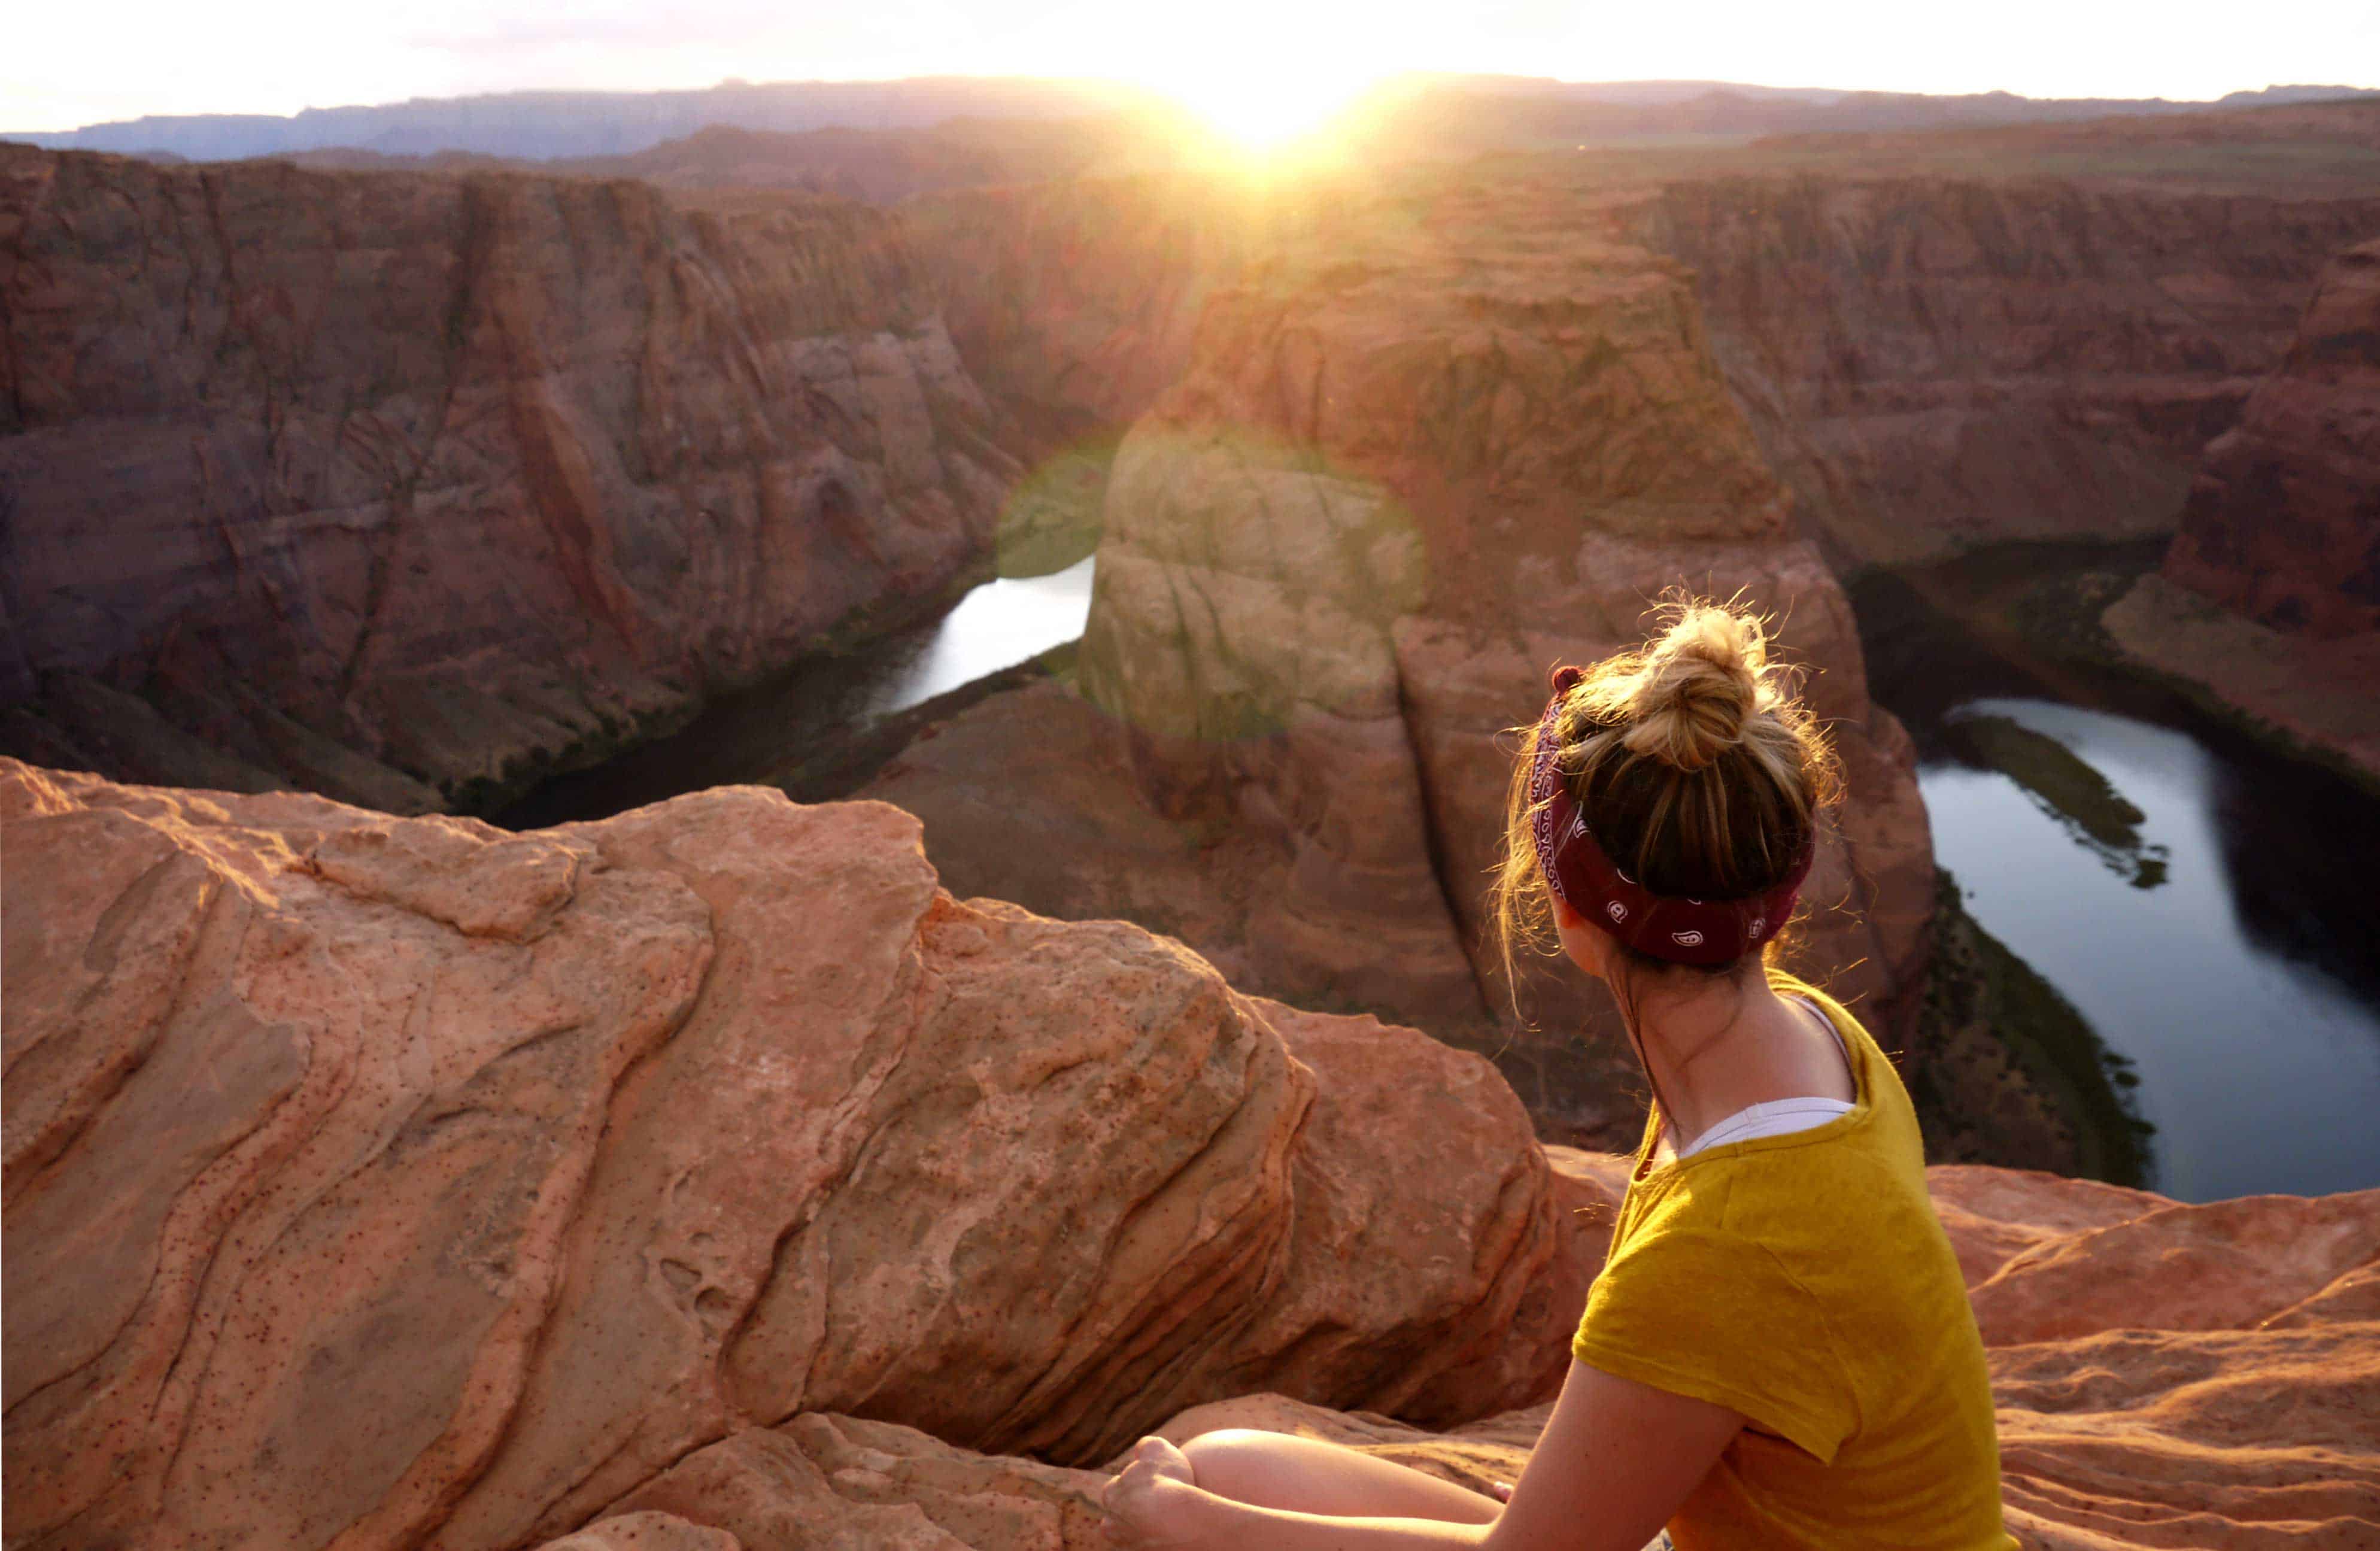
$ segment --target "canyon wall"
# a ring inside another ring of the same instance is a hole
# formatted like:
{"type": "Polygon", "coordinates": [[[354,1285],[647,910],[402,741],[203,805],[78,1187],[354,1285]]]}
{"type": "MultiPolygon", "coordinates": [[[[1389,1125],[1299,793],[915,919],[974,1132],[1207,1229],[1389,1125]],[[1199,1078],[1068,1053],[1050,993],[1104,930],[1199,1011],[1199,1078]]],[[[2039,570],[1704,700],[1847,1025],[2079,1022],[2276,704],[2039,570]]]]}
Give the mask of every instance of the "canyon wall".
{"type": "Polygon", "coordinates": [[[0,599],[7,610],[0,676],[7,746],[58,763],[248,790],[289,782],[400,808],[490,805],[545,769],[594,757],[730,685],[936,600],[984,563],[1014,461],[932,307],[931,286],[898,224],[877,211],[788,195],[725,212],[677,209],[647,186],[495,175],[322,174],[261,163],[205,171],[0,146],[0,599]]]}
{"type": "MultiPolygon", "coordinates": [[[[1202,301],[1269,255],[1348,224],[1383,194],[1414,213],[1464,185],[1532,187],[1548,209],[1568,211],[1581,239],[1615,234],[1691,266],[1717,360],[1762,450],[1836,564],[1920,562],[2011,539],[2121,539],[2173,530],[2203,446],[2231,425],[2252,387],[2279,363],[2320,267],[2333,252],[2380,232],[2380,197],[2338,197],[2325,185],[2265,196],[2192,191],[2185,165],[2163,166],[2164,188],[2087,173],[2071,181],[1945,172],[1787,171],[1749,153],[1709,175],[1682,180],[1621,156],[1600,171],[1542,159],[1456,175],[1408,168],[1366,185],[1341,177],[1255,189],[1189,173],[972,191],[911,204],[964,355],[982,379],[1052,444],[1121,431],[1182,375],[1202,301]]],[[[1981,147],[2005,164],[2042,150],[1981,147]]]]}
{"type": "MultiPolygon", "coordinates": [[[[1209,299],[1187,370],[1123,442],[1108,491],[1098,584],[1080,661],[1084,694],[1120,724],[1135,787],[1158,812],[1233,827],[1273,848],[1273,881],[1254,887],[1235,970],[1273,993],[1324,1005],[1370,1006],[1443,1029],[1509,1017],[1514,995],[1485,935],[1484,891],[1500,838],[1511,749],[1499,732],[1535,718],[1553,663],[1590,660],[1644,638],[1648,603],[1676,586],[1767,611],[1846,761],[1851,794],[1812,878],[1806,953],[1888,1034],[1897,1026],[1931,904],[1930,851],[1906,735],[1868,700],[1851,611],[1819,555],[1791,531],[1788,503],[1719,380],[1686,274],[1645,249],[1584,234],[1526,185],[1447,192],[1415,219],[1401,205],[1347,215],[1309,246],[1285,248],[1209,299]]],[[[1529,972],[1518,996],[1523,1020],[1562,1027],[1551,1044],[1570,1050],[1581,1027],[1617,1036],[1611,1012],[1572,978],[1529,972]]],[[[1597,1084],[1574,1081],[1527,1095],[1551,1132],[1591,1127],[1597,1084]]]]}
{"type": "MultiPolygon", "coordinates": [[[[1630,1161],[1537,1145],[1517,1098],[1487,1062],[1406,1029],[1250,999],[1179,944],[1117,922],[1062,923],[941,891],[909,816],[877,803],[802,807],[752,787],[691,794],[601,822],[514,836],[468,818],[385,817],[310,796],[134,788],[0,760],[5,941],[5,1463],[9,1546],[373,1548],[786,1551],[839,1544],[909,1551],[1088,1551],[1102,1544],[1101,1469],[1137,1436],[1250,1424],[1336,1438],[1472,1486],[1514,1478],[1543,1426],[1630,1161]]],[[[1928,1177],[1992,1363],[2010,1522],[2027,1546],[2335,1545],[2380,1515],[2380,1192],[2183,1205],[2135,1191],[2021,1171],[1948,1167],[1928,1177]]]]}
{"type": "Polygon", "coordinates": [[[1028,470],[1002,513],[999,563],[1003,575],[1038,575],[1081,560],[1096,547],[1115,447],[1126,430],[1184,370],[1204,301],[1282,234],[1312,224],[1313,209],[1293,191],[1280,196],[1192,168],[1131,176],[1094,176],[945,193],[909,200],[901,212],[934,277],[940,305],[967,368],[1016,425],[1028,470]]]}
{"type": "Polygon", "coordinates": [[[1311,224],[1309,202],[1293,191],[1278,198],[1193,172],[987,188],[912,200],[902,212],[932,273],[951,334],[976,378],[1045,446],[1122,432],[1183,372],[1204,301],[1280,234],[1311,224]]]}
{"type": "Polygon", "coordinates": [[[2380,239],[2339,253],[2327,266],[2279,370],[2256,386],[2237,427],[2207,446],[2163,570],[2167,577],[2270,627],[2330,640],[2380,630],[2380,239]]]}
{"type": "Polygon", "coordinates": [[[2321,265],[2336,250],[2380,232],[2380,198],[2260,198],[2154,192],[2100,182],[1766,175],[1670,182],[1624,216],[1640,240],[1693,266],[1718,360],[1768,459],[1842,562],[1907,563],[2015,539],[2118,539],[2172,530],[2204,443],[2229,426],[2254,383],[2279,363],[2321,265]]]}
{"type": "Polygon", "coordinates": [[[2263,730],[2338,764],[2368,783],[2380,787],[2380,242],[2368,242],[2338,254],[2327,266],[2283,362],[2250,396],[2238,426],[2209,443],[2165,563],[2106,610],[2101,623],[2114,646],[2131,660],[2197,688],[2263,730]]]}

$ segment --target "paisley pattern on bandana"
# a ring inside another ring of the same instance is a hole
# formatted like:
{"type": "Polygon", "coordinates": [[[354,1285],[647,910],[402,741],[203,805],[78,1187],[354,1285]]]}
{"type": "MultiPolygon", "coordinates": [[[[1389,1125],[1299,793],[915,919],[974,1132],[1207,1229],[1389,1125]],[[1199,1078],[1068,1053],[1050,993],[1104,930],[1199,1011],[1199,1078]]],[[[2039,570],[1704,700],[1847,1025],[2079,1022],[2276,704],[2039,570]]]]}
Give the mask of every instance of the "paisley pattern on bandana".
{"type": "Polygon", "coordinates": [[[1623,943],[1657,958],[1706,965],[1726,963],[1757,949],[1789,920],[1798,891],[1814,860],[1814,843],[1808,841],[1782,880],[1762,894],[1730,900],[1703,900],[1654,894],[1625,876],[1604,854],[1560,776],[1558,725],[1561,703],[1585,674],[1575,666],[1562,666],[1551,674],[1553,692],[1539,723],[1530,787],[1532,842],[1551,892],[1623,943]]]}

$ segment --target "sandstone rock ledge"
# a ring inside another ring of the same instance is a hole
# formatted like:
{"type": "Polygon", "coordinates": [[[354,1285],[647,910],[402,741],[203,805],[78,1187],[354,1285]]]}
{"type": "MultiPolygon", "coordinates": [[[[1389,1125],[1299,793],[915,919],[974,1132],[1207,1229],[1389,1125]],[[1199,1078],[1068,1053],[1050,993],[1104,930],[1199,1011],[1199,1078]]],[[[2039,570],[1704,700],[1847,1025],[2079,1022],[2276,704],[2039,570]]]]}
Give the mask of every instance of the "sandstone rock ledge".
{"type": "MultiPolygon", "coordinates": [[[[395,819],[316,798],[132,788],[0,760],[5,852],[6,1544],[14,1546],[801,1547],[1075,1547],[1098,1545],[1098,1470],[1139,1434],[1251,1422],[1338,1436],[1472,1483],[1512,1472],[1542,1424],[1624,1164],[1535,1143],[1518,1101],[1487,1063],[1405,1029],[1247,999],[1177,943],[1115,922],[1061,923],[941,891],[908,815],[877,803],[801,807],[754,788],[711,791],[593,824],[518,836],[453,818],[395,819]]],[[[1994,1356],[2014,1521],[2035,1546],[2339,1545],[2380,1518],[2380,1194],[2189,1205],[2046,1175],[1949,1167],[1934,1176],[1994,1356]]]]}

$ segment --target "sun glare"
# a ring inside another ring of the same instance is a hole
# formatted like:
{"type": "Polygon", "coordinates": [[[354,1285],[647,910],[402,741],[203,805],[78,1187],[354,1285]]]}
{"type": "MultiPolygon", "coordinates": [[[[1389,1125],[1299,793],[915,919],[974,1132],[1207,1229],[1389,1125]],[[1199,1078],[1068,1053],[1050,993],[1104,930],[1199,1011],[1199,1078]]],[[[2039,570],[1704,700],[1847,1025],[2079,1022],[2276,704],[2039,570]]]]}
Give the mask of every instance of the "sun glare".
{"type": "Polygon", "coordinates": [[[1192,73],[1186,71],[1153,84],[1171,94],[1228,138],[1253,151],[1270,151],[1320,127],[1377,79],[1377,74],[1318,72],[1286,67],[1251,68],[1244,59],[1192,73]]]}

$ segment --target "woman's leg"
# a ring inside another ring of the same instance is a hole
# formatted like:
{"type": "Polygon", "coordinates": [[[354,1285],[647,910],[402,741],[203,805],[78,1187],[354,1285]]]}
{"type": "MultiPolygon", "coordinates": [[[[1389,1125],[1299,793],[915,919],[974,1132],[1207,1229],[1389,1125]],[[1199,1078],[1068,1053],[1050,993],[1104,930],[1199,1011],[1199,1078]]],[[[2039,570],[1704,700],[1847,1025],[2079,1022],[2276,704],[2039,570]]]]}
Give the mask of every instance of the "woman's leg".
{"type": "Polygon", "coordinates": [[[1494,1499],[1407,1466],[1327,1441],[1245,1428],[1224,1428],[1196,1436],[1181,1447],[1192,1462],[1199,1488],[1251,1505],[1336,1517],[1418,1518],[1476,1523],[1496,1520],[1502,1506],[1494,1499]]]}

